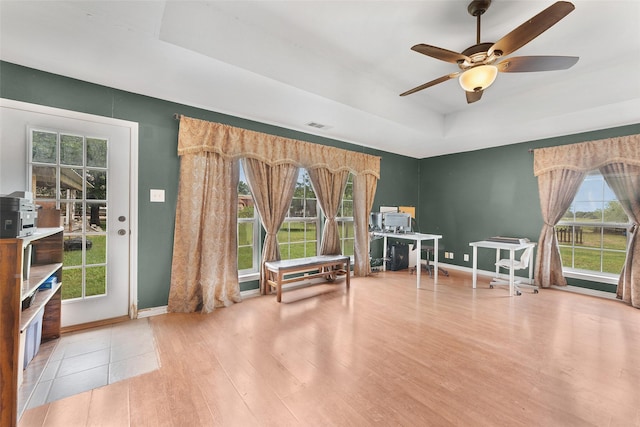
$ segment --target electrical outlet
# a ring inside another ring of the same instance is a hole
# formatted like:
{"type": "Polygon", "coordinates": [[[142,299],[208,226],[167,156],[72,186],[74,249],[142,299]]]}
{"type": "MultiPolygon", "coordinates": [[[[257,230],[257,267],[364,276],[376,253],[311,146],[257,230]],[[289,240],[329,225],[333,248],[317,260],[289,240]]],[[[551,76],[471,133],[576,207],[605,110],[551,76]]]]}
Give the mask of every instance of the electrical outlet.
{"type": "Polygon", "coordinates": [[[464,254],[463,257],[464,261],[467,262],[469,261],[469,254],[464,254]]]}
{"type": "Polygon", "coordinates": [[[454,253],[452,252],[449,253],[449,258],[452,259],[454,259],[454,253]]]}
{"type": "Polygon", "coordinates": [[[449,252],[444,252],[444,256],[446,260],[447,259],[449,258],[449,252]]]}
{"type": "Polygon", "coordinates": [[[159,202],[161,203],[165,201],[165,191],[162,189],[150,189],[150,201],[153,202],[159,202]]]}

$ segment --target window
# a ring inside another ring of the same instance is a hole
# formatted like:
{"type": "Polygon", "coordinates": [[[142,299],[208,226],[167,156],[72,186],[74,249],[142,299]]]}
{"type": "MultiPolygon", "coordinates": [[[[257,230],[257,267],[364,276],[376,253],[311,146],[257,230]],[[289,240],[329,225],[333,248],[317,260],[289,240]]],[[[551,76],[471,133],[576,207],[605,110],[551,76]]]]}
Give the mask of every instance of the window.
{"type": "Polygon", "coordinates": [[[62,299],[81,299],[105,295],[107,291],[107,218],[108,167],[107,162],[108,140],[103,138],[95,138],[67,133],[30,129],[30,161],[29,165],[35,200],[38,205],[60,208],[64,227],[64,243],[62,299]]]}
{"type": "Polygon", "coordinates": [[[344,255],[349,255],[353,260],[354,250],[354,231],[353,208],[353,175],[350,174],[347,181],[341,205],[338,212],[337,219],[339,230],[342,253],[344,255]]]}
{"type": "Polygon", "coordinates": [[[308,173],[304,169],[300,169],[291,204],[287,215],[278,233],[278,241],[280,246],[281,256],[282,260],[314,256],[318,254],[319,248],[319,241],[318,234],[320,227],[320,218],[318,212],[316,195],[313,190],[308,173]]]}
{"type": "Polygon", "coordinates": [[[238,247],[238,272],[239,276],[257,273],[259,270],[260,246],[260,222],[248,184],[242,168],[242,164],[240,164],[240,178],[238,188],[238,221],[237,225],[238,247]]]}
{"type": "Polygon", "coordinates": [[[599,172],[595,171],[587,175],[576,195],[572,204],[555,228],[560,250],[564,270],[583,272],[603,276],[617,277],[622,269],[626,257],[627,239],[627,231],[630,224],[628,219],[615,195],[599,172]]]}

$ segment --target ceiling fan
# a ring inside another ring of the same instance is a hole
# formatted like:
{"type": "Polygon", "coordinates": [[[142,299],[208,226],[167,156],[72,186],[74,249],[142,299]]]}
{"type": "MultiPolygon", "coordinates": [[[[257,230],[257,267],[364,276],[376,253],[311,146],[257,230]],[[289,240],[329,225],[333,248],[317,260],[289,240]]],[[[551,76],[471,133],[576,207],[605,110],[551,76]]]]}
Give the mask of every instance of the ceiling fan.
{"type": "Polygon", "coordinates": [[[563,56],[523,56],[504,59],[497,63],[499,59],[512,53],[526,44],[554,25],[576,8],[572,3],[565,1],[558,1],[524,23],[495,43],[481,43],[480,38],[481,17],[490,6],[492,0],[473,0],[468,7],[469,14],[477,18],[476,44],[459,53],[430,45],[422,44],[415,45],[410,49],[423,54],[444,61],[457,64],[460,70],[443,76],[414,88],[399,95],[405,96],[449,80],[459,76],[459,81],[466,94],[467,103],[472,103],[481,99],[483,91],[489,87],[495,80],[498,72],[526,72],[547,71],[568,69],[578,61],[579,57],[563,56]]]}

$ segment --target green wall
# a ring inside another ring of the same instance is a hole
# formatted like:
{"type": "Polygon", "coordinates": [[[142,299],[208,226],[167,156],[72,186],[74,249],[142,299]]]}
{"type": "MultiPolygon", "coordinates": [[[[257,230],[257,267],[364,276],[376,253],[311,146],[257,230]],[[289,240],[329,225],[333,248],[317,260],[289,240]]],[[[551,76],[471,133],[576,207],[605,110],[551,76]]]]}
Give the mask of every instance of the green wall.
{"type": "MultiPolygon", "coordinates": [[[[444,259],[444,250],[440,251],[440,260],[448,263],[471,268],[471,251],[470,242],[493,236],[509,236],[526,237],[533,241],[538,241],[543,222],[541,217],[537,181],[533,173],[533,155],[529,149],[568,144],[640,133],[640,124],[627,126],[474,151],[430,158],[420,160],[420,189],[422,194],[418,216],[421,226],[429,232],[443,235],[442,242],[448,252],[454,252],[454,260],[444,259]],[[462,260],[465,253],[470,255],[469,263],[462,260]]],[[[479,249],[478,254],[478,268],[490,271],[494,270],[495,252],[479,249]]],[[[611,286],[595,284],[569,279],[569,283],[611,291],[611,286]]]]}
{"type": "MultiPolygon", "coordinates": [[[[419,178],[419,160],[375,150],[344,142],[307,134],[243,119],[118,90],[28,68],[5,62],[0,62],[0,97],[26,102],[131,121],[139,123],[139,165],[138,283],[139,309],[167,305],[169,288],[179,164],[177,153],[178,122],[172,116],[177,113],[248,129],[369,154],[381,156],[381,178],[374,204],[408,205],[417,206],[419,201],[419,192],[416,184],[419,178]],[[165,203],[149,203],[149,191],[153,188],[165,189],[165,203]]],[[[256,282],[242,284],[241,289],[257,288],[256,282]]]]}

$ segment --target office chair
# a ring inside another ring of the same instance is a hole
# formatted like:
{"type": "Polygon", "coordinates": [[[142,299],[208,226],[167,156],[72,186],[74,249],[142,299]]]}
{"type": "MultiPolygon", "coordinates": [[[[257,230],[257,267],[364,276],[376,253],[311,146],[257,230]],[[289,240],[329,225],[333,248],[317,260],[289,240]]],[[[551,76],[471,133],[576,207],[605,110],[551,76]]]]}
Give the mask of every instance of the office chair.
{"type": "MultiPolygon", "coordinates": [[[[428,273],[430,277],[433,275],[433,270],[434,266],[430,261],[430,253],[434,251],[434,247],[431,245],[424,246],[424,244],[421,249],[420,259],[418,262],[422,267],[421,271],[424,271],[428,273]],[[420,261],[426,260],[425,265],[420,261]]],[[[440,266],[438,266],[439,273],[445,276],[449,276],[448,271],[444,269],[440,266]]],[[[410,268],[409,272],[412,274],[416,272],[417,266],[410,268]]],[[[444,249],[444,246],[440,245],[438,250],[444,249]]],[[[414,248],[415,250],[415,243],[414,248]]]]}
{"type": "MultiPolygon", "coordinates": [[[[514,260],[513,269],[516,270],[521,270],[529,268],[529,265],[532,259],[534,246],[529,246],[522,253],[519,260],[514,260]]],[[[514,280],[514,289],[516,295],[521,295],[521,288],[528,288],[533,289],[533,293],[538,293],[538,288],[536,285],[526,284],[519,280],[514,280]]],[[[496,285],[508,285],[509,281],[495,276],[490,283],[490,288],[492,288],[496,285]]],[[[510,259],[501,259],[495,264],[498,268],[502,268],[508,270],[510,269],[510,259]]]]}

